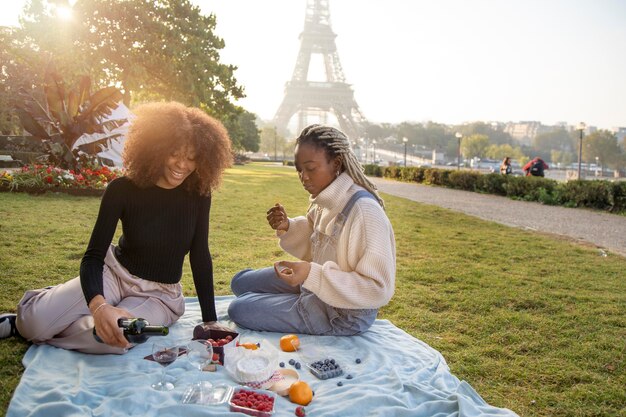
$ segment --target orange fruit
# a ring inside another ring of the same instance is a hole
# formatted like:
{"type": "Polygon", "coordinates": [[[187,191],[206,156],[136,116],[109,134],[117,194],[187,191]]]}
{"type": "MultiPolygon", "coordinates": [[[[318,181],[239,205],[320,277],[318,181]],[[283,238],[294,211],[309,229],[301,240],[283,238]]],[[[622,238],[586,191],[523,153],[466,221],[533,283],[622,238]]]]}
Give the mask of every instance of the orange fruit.
{"type": "Polygon", "coordinates": [[[297,381],[292,384],[289,390],[289,398],[291,402],[302,405],[306,406],[310,403],[313,397],[313,393],[311,388],[306,382],[302,381],[297,381]]]}
{"type": "Polygon", "coordinates": [[[289,334],[281,337],[280,342],[280,347],[283,351],[288,352],[293,352],[299,347],[300,343],[298,336],[294,334],[289,334]]]}

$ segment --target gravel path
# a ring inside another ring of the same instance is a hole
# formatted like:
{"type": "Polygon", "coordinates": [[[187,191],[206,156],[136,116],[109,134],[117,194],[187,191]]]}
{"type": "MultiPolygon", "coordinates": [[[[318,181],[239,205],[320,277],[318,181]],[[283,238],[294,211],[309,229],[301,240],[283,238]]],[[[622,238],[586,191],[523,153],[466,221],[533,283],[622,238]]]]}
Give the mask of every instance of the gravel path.
{"type": "Polygon", "coordinates": [[[575,240],[590,243],[600,248],[626,257],[626,216],[617,215],[589,210],[549,206],[534,202],[517,201],[504,197],[423,185],[406,183],[392,180],[370,177],[381,192],[419,202],[443,207],[504,225],[554,234],[575,240]]]}

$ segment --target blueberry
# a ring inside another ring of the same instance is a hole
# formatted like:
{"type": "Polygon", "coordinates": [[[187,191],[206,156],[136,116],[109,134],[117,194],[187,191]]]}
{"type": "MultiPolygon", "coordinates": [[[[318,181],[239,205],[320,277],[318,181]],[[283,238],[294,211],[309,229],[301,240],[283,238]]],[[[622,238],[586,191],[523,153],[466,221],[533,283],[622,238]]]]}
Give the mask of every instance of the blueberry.
{"type": "Polygon", "coordinates": [[[341,382],[340,380],[338,383],[337,381],[337,386],[342,386],[343,384],[342,380],[341,382]]]}
{"type": "Polygon", "coordinates": [[[354,361],[358,364],[362,363],[361,362],[361,359],[359,358],[358,358],[354,361]]]}
{"type": "Polygon", "coordinates": [[[293,358],[291,359],[290,359],[288,363],[291,365],[294,365],[295,364],[295,360],[293,358]]]}
{"type": "Polygon", "coordinates": [[[335,364],[335,359],[330,359],[330,363],[333,364],[335,364]]]}
{"type": "Polygon", "coordinates": [[[295,363],[295,368],[299,370],[300,368],[301,370],[301,364],[298,362],[295,363]]]}
{"type": "Polygon", "coordinates": [[[279,365],[281,368],[284,367],[285,367],[285,363],[284,362],[280,362],[279,365]]]}
{"type": "Polygon", "coordinates": [[[346,379],[351,379],[354,377],[350,374],[349,373],[346,377],[346,379]]]}

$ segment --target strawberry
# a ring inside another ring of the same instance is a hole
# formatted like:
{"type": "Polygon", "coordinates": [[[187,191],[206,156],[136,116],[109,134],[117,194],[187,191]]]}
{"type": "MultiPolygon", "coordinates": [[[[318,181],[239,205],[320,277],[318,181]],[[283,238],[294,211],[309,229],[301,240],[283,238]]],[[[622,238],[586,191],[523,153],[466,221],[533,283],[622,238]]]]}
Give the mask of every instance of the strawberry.
{"type": "Polygon", "coordinates": [[[295,415],[298,417],[305,417],[306,414],[305,409],[303,406],[298,406],[295,410],[295,415]]]}

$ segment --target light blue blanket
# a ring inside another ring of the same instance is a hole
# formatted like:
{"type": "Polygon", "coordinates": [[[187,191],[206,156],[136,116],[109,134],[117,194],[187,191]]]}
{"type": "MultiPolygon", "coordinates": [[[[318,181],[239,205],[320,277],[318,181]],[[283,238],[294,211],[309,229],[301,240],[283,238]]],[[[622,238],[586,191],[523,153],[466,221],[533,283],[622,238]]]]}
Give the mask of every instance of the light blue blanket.
{"type": "MultiPolygon", "coordinates": [[[[384,320],[377,320],[370,330],[361,336],[347,337],[324,337],[302,336],[306,343],[315,343],[341,362],[353,378],[338,377],[321,381],[304,369],[300,369],[300,378],[309,383],[315,392],[314,399],[307,407],[307,414],[313,416],[425,416],[517,416],[512,411],[490,406],[465,382],[452,376],[442,354],[384,320]],[[355,362],[356,358],[362,359],[360,365],[355,362]],[[336,386],[340,380],[344,385],[336,386]]],[[[8,408],[7,417],[40,416],[44,417],[103,416],[222,416],[229,413],[227,404],[213,405],[182,404],[183,393],[193,378],[198,375],[183,356],[167,368],[168,375],[176,379],[177,387],[171,392],[156,392],[149,385],[160,377],[161,368],[157,363],[143,359],[151,351],[151,342],[133,348],[127,355],[88,355],[47,346],[31,346],[23,358],[25,371],[8,408]]],[[[193,327],[201,320],[197,299],[189,297],[186,301],[186,313],[170,330],[170,337],[183,343],[191,339],[193,327]]],[[[239,329],[242,339],[252,341],[265,339],[277,346],[281,334],[250,331],[239,329]]],[[[274,417],[293,416],[296,405],[285,398],[277,397],[274,417]]],[[[220,366],[216,373],[203,373],[213,384],[237,385],[220,366]]],[[[217,297],[217,309],[220,319],[228,325],[227,307],[233,296],[217,297]]],[[[280,360],[286,363],[296,354],[280,352],[280,360]]]]}

